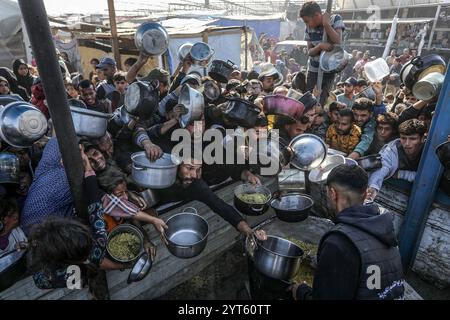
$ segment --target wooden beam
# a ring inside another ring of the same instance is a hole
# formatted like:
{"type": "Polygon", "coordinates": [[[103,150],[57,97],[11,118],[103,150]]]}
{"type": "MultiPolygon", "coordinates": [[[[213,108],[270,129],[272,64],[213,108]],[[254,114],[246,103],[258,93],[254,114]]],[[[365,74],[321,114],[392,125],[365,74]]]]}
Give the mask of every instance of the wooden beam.
{"type": "Polygon", "coordinates": [[[114,0],[108,0],[108,5],[110,24],[112,40],[112,48],[114,56],[115,61],[116,59],[118,69],[121,69],[121,63],[119,45],[117,30],[115,11],[114,4],[114,0]]]}

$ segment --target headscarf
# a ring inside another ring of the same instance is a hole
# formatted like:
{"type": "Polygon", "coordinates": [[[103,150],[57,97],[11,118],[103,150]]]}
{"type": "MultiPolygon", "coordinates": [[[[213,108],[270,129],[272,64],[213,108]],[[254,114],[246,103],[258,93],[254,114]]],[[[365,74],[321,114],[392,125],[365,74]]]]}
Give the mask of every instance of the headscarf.
{"type": "Polygon", "coordinates": [[[20,95],[24,101],[29,101],[29,97],[26,90],[22,87],[18,85],[18,82],[16,77],[12,70],[8,68],[4,67],[0,67],[0,76],[4,77],[8,81],[11,92],[20,95]]]}
{"type": "Polygon", "coordinates": [[[31,95],[31,88],[33,84],[35,78],[31,75],[29,69],[28,70],[27,75],[23,76],[19,74],[18,70],[21,65],[24,65],[28,67],[27,63],[22,59],[18,59],[14,61],[13,66],[13,71],[17,78],[17,84],[25,89],[26,89],[28,95],[31,95]]]}
{"type": "Polygon", "coordinates": [[[21,224],[25,233],[29,234],[31,227],[36,224],[40,223],[49,216],[68,217],[72,217],[73,207],[73,200],[65,170],[62,164],[58,143],[56,138],[52,138],[47,144],[44,149],[42,158],[37,167],[34,180],[29,190],[28,195],[25,201],[21,217],[21,224]]]}

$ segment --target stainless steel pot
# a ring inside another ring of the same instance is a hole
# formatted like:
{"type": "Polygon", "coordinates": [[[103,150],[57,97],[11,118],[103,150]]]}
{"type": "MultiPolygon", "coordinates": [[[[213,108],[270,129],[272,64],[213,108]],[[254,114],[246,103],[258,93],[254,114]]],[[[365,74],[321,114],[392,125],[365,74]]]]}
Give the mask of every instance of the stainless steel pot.
{"type": "Polygon", "coordinates": [[[208,65],[211,58],[214,54],[215,51],[206,43],[202,42],[196,42],[192,47],[190,51],[190,54],[193,60],[196,65],[204,66],[208,65]]]}
{"type": "Polygon", "coordinates": [[[164,27],[157,23],[151,22],[146,22],[139,26],[135,34],[134,38],[136,47],[141,51],[149,55],[160,55],[164,53],[167,49],[169,44],[169,37],[168,33],[164,27]]]}
{"type": "Polygon", "coordinates": [[[127,112],[132,115],[137,116],[144,119],[150,117],[154,113],[157,108],[159,104],[159,83],[156,79],[150,82],[137,81],[128,86],[124,99],[124,105],[127,112]]]}
{"type": "Polygon", "coordinates": [[[1,152],[0,155],[0,184],[9,183],[15,184],[19,184],[20,180],[19,178],[20,168],[20,163],[19,159],[16,155],[11,153],[1,152]]]}
{"type": "Polygon", "coordinates": [[[308,196],[298,193],[290,193],[278,197],[276,195],[269,205],[275,210],[277,216],[281,221],[293,223],[303,221],[308,218],[310,212],[315,202],[308,196]]]}
{"type": "Polygon", "coordinates": [[[124,106],[121,106],[114,111],[112,120],[119,126],[121,127],[128,124],[130,122],[131,118],[130,114],[129,114],[124,106]]]}
{"type": "Polygon", "coordinates": [[[178,103],[186,107],[187,112],[180,117],[179,122],[181,127],[184,128],[190,124],[201,119],[203,114],[204,108],[204,97],[199,91],[192,88],[187,84],[184,84],[180,92],[180,96],[178,100],[178,103]]]}
{"type": "Polygon", "coordinates": [[[178,49],[177,55],[179,60],[182,61],[183,61],[190,52],[191,48],[192,48],[193,44],[189,43],[183,43],[178,49]]]}
{"type": "Polygon", "coordinates": [[[144,151],[132,154],[131,157],[133,163],[132,168],[132,178],[140,186],[153,189],[164,189],[173,185],[176,181],[178,165],[180,164],[180,160],[166,153],[159,159],[152,163],[146,156],[144,151]]]}
{"type": "Polygon", "coordinates": [[[415,97],[420,100],[430,100],[435,97],[439,95],[445,78],[443,74],[437,72],[433,72],[424,77],[416,83],[414,85],[412,91],[415,97]]]}
{"type": "Polygon", "coordinates": [[[303,134],[296,137],[290,142],[289,147],[292,153],[292,158],[290,163],[295,167],[300,170],[309,171],[319,166],[326,159],[327,153],[327,147],[323,140],[315,135],[311,134],[303,134]]]}
{"type": "Polygon", "coordinates": [[[274,236],[267,236],[267,240],[263,241],[259,241],[254,238],[248,237],[246,245],[248,251],[254,262],[256,268],[263,274],[271,278],[288,281],[294,278],[298,272],[303,254],[303,250],[294,243],[282,238],[274,236]]]}
{"type": "Polygon", "coordinates": [[[197,210],[194,208],[185,208],[183,212],[174,215],[166,221],[168,228],[165,232],[164,236],[166,238],[168,250],[176,257],[185,259],[192,258],[200,254],[204,249],[206,245],[209,232],[209,227],[207,221],[202,217],[197,214],[197,210]]]}
{"type": "Polygon", "coordinates": [[[70,107],[73,122],[76,134],[79,136],[83,136],[91,138],[98,138],[103,137],[106,133],[108,121],[112,116],[112,114],[108,114],[95,111],[87,109],[76,107],[70,107]]]}
{"type": "Polygon", "coordinates": [[[115,261],[119,263],[128,263],[136,261],[139,257],[143,250],[144,238],[144,237],[141,231],[136,227],[130,224],[126,223],[119,225],[112,229],[107,238],[107,245],[106,247],[108,255],[115,261]],[[134,235],[138,237],[140,242],[140,247],[139,251],[136,255],[136,256],[131,259],[127,260],[123,260],[118,258],[111,254],[109,247],[109,243],[112,238],[117,235],[122,233],[129,233],[134,235]]]}
{"type": "Polygon", "coordinates": [[[26,256],[27,249],[19,251],[15,250],[0,256],[0,291],[6,290],[7,288],[11,286],[18,281],[23,278],[27,270],[27,254],[26,256]]]}
{"type": "Polygon", "coordinates": [[[31,104],[23,101],[19,101],[13,102],[5,106],[0,106],[0,138],[10,145],[15,147],[22,148],[30,147],[37,141],[42,138],[48,129],[48,124],[45,115],[31,104]]]}
{"type": "Polygon", "coordinates": [[[341,71],[345,68],[349,61],[351,57],[351,55],[345,51],[342,47],[335,45],[332,51],[322,51],[320,58],[320,67],[324,72],[329,73],[337,73],[341,71]]]}
{"type": "Polygon", "coordinates": [[[433,72],[437,72],[443,74],[445,73],[446,65],[444,59],[440,56],[436,54],[431,54],[424,57],[418,56],[414,58],[403,66],[400,72],[400,78],[403,84],[410,90],[412,90],[415,83],[428,74],[433,72]]]}
{"type": "Polygon", "coordinates": [[[218,100],[221,94],[221,90],[217,83],[215,81],[211,80],[207,80],[203,83],[202,90],[203,94],[206,99],[206,102],[214,102],[218,100]]]}
{"type": "Polygon", "coordinates": [[[159,199],[155,192],[154,191],[150,189],[147,189],[143,191],[139,193],[140,194],[146,203],[148,208],[155,206],[159,201],[159,199]]]}

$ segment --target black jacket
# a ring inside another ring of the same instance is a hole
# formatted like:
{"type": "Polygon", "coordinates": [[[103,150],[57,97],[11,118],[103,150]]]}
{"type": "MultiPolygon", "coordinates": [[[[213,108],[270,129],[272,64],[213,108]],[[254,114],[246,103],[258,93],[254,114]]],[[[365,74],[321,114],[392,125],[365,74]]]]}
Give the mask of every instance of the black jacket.
{"type": "MultiPolygon", "coordinates": [[[[361,254],[353,242],[346,236],[339,232],[332,232],[326,234],[322,239],[319,249],[317,269],[314,276],[313,287],[312,289],[305,285],[301,285],[297,292],[297,299],[301,300],[306,299],[324,299],[328,300],[343,299],[357,299],[361,281],[361,254]]],[[[392,248],[398,245],[392,221],[392,216],[390,213],[380,214],[378,206],[374,205],[367,205],[365,206],[357,206],[345,209],[337,215],[336,220],[337,226],[342,225],[350,226],[364,232],[369,238],[373,238],[385,245],[386,248],[392,248]]],[[[400,275],[402,272],[400,264],[400,270],[396,270],[400,275]]]]}

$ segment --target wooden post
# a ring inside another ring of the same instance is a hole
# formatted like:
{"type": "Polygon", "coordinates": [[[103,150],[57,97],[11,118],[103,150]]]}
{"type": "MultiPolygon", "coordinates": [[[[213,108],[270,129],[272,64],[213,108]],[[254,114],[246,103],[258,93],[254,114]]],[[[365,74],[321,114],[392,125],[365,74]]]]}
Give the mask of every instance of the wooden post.
{"type": "Polygon", "coordinates": [[[121,69],[121,63],[119,46],[117,30],[116,19],[114,4],[114,0],[108,0],[108,5],[110,24],[112,40],[112,50],[114,55],[114,59],[116,60],[118,69],[121,69]]]}
{"type": "Polygon", "coordinates": [[[44,89],[46,98],[56,134],[65,169],[72,194],[77,215],[87,223],[88,219],[87,209],[84,197],[83,186],[84,170],[74,127],[69,107],[60,67],[53,42],[46,12],[43,0],[20,0],[18,1],[22,14],[24,23],[26,27],[44,89]]]}
{"type": "Polygon", "coordinates": [[[244,29],[245,45],[245,55],[244,62],[245,70],[248,71],[248,43],[247,26],[247,20],[244,20],[244,26],[243,31],[244,29]]]}

